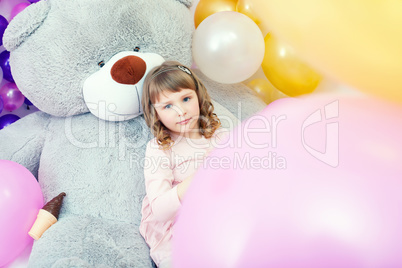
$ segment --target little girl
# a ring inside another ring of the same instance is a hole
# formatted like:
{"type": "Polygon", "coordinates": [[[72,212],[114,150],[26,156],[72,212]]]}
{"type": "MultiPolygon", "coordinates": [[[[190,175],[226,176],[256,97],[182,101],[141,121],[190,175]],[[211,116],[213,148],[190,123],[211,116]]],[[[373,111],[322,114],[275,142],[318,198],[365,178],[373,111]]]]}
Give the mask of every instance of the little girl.
{"type": "Polygon", "coordinates": [[[171,247],[172,229],[176,213],[180,207],[182,199],[188,188],[193,176],[205,157],[213,148],[212,140],[216,139],[217,131],[221,124],[217,116],[213,113],[214,109],[206,89],[194,73],[188,68],[175,61],[168,61],[150,71],[145,80],[143,88],[142,105],[146,122],[155,137],[147,145],[144,169],[146,192],[142,207],[142,216],[140,231],[150,248],[150,255],[158,267],[171,267],[171,247]]]}

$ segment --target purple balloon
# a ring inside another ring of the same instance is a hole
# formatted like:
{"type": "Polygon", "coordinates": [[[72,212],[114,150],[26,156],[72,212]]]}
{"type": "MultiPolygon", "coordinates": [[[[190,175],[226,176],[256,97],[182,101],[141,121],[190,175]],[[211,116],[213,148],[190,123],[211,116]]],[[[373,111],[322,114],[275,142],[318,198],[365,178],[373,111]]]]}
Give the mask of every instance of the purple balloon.
{"type": "Polygon", "coordinates": [[[28,0],[28,2],[33,3],[39,2],[41,0],[28,0]]]}
{"type": "Polygon", "coordinates": [[[4,52],[0,53],[0,67],[2,68],[3,72],[3,78],[11,82],[14,82],[14,80],[11,73],[9,58],[10,60],[10,52],[8,51],[2,51],[4,52]]]}
{"type": "Polygon", "coordinates": [[[3,104],[3,100],[1,96],[0,97],[0,114],[2,112],[4,105],[3,104]]]}
{"type": "Polygon", "coordinates": [[[8,21],[4,17],[0,15],[0,47],[3,43],[3,41],[2,40],[4,32],[8,25],[8,21]]]}
{"type": "Polygon", "coordinates": [[[3,99],[4,109],[8,111],[13,111],[21,107],[24,102],[25,98],[18,88],[14,83],[8,83],[1,87],[0,90],[0,95],[3,99]]]}
{"type": "Polygon", "coordinates": [[[20,117],[16,115],[12,114],[7,114],[0,117],[0,130],[6,127],[20,119],[20,117]]]}

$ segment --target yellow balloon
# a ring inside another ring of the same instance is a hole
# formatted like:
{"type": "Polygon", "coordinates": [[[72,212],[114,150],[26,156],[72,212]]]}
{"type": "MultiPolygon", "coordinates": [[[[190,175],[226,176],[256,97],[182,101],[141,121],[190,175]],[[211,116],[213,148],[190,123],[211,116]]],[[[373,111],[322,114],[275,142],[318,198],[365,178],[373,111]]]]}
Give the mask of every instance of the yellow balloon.
{"type": "Polygon", "coordinates": [[[275,100],[286,97],[288,97],[285,95],[274,87],[270,82],[265,79],[260,78],[256,78],[247,83],[247,86],[257,93],[257,94],[267,105],[275,100]]]}
{"type": "Polygon", "coordinates": [[[265,37],[265,53],[262,65],[263,70],[265,75],[272,84],[279,90],[287,95],[292,97],[313,92],[321,80],[322,79],[321,75],[317,73],[306,64],[299,59],[291,47],[281,42],[270,34],[265,37]]]}
{"type": "Polygon", "coordinates": [[[355,0],[351,1],[343,0],[305,0],[301,1],[287,0],[247,0],[259,9],[255,9],[256,16],[264,19],[263,24],[269,24],[274,34],[287,42],[298,52],[299,56],[317,70],[329,77],[363,91],[402,103],[402,1],[392,0],[355,0]]]}
{"type": "Polygon", "coordinates": [[[196,29],[200,23],[206,18],[211,15],[218,12],[225,11],[236,11],[236,8],[237,0],[200,0],[195,10],[194,17],[194,21],[196,29]]]}
{"type": "Polygon", "coordinates": [[[254,21],[258,26],[262,32],[264,36],[268,33],[269,29],[267,25],[263,23],[263,19],[259,17],[256,13],[256,9],[259,9],[258,5],[255,4],[247,0],[238,0],[236,8],[237,12],[239,12],[246,15],[254,21]]]}

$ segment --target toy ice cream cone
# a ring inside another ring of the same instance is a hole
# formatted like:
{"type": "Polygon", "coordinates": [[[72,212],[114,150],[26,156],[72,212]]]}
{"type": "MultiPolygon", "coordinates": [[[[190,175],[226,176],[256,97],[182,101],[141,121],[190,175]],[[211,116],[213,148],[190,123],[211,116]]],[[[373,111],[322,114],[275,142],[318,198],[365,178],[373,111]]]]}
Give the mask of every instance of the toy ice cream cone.
{"type": "Polygon", "coordinates": [[[39,211],[37,218],[28,234],[37,241],[47,229],[52,225],[57,222],[63,199],[67,195],[63,192],[51,200],[41,209],[39,211]]]}

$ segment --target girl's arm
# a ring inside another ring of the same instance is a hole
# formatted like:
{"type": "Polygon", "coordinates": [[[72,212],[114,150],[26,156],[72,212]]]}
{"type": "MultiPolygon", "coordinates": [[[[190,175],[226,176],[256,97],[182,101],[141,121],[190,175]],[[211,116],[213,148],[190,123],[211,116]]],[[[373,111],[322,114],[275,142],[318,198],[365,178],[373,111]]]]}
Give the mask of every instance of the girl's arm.
{"type": "Polygon", "coordinates": [[[177,194],[180,202],[182,202],[183,198],[189,187],[193,179],[193,176],[190,176],[184,180],[179,184],[177,186],[177,194]]]}
{"type": "MultiPolygon", "coordinates": [[[[210,139],[214,139],[210,142],[214,147],[219,145],[220,144],[225,144],[229,138],[230,131],[227,129],[220,127],[220,128],[216,130],[212,138],[210,139]]],[[[177,192],[180,202],[182,202],[183,198],[185,195],[190,185],[193,180],[194,175],[188,177],[179,184],[177,186],[177,192]]],[[[214,148],[210,148],[212,149],[207,153],[211,153],[209,152],[214,148]]]]}
{"type": "Polygon", "coordinates": [[[174,179],[169,157],[161,150],[158,147],[154,139],[147,144],[144,172],[147,196],[150,203],[152,213],[158,221],[167,221],[173,218],[176,214],[181,204],[178,195],[177,186],[173,187],[173,183],[174,179]]]}

